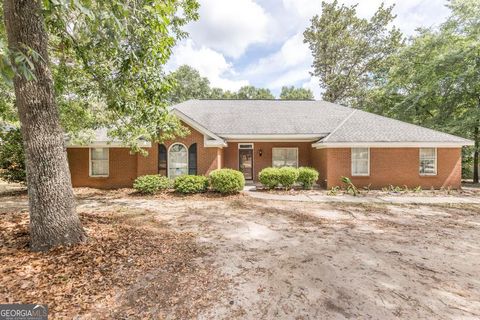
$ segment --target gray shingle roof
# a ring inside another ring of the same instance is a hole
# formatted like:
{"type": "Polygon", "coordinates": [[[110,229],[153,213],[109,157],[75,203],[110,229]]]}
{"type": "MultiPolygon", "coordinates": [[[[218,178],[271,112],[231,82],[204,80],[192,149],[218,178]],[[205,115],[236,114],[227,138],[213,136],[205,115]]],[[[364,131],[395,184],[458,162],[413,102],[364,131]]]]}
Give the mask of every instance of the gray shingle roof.
{"type": "Polygon", "coordinates": [[[231,135],[275,135],[318,134],[318,138],[323,138],[322,142],[431,142],[472,143],[466,139],[415,125],[324,101],[293,101],[271,100],[190,100],[171,107],[220,137],[231,135]]]}

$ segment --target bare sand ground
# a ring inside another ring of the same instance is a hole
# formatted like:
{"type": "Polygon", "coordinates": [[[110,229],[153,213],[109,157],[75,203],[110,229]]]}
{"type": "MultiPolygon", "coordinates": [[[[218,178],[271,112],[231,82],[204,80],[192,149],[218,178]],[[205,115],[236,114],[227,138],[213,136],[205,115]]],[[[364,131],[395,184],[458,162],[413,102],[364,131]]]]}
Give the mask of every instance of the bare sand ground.
{"type": "MultiPolygon", "coordinates": [[[[194,232],[198,244],[210,250],[195,263],[215,267],[228,281],[226,288],[215,301],[199,311],[195,318],[204,319],[401,319],[476,319],[480,317],[480,205],[417,205],[314,203],[255,199],[247,196],[206,199],[195,197],[154,199],[98,197],[83,197],[78,204],[78,212],[115,212],[120,215],[143,214],[151,216],[178,232],[194,232]]],[[[126,294],[133,295],[142,288],[137,285],[131,287],[126,294]]],[[[139,279],[139,283],[143,283],[149,279],[139,279]]],[[[8,210],[21,209],[10,206],[8,210]]],[[[12,203],[13,198],[4,198],[12,203]]],[[[18,206],[25,206],[21,200],[18,206]]]]}

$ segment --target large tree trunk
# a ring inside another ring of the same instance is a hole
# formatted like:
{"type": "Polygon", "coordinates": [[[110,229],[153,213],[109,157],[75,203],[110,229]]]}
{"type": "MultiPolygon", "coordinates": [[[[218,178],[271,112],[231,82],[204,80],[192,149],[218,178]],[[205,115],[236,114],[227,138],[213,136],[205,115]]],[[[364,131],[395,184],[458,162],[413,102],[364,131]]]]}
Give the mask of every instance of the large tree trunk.
{"type": "Polygon", "coordinates": [[[473,182],[475,183],[479,183],[479,160],[480,140],[479,128],[477,125],[474,130],[474,143],[475,141],[474,149],[474,156],[473,167],[474,165],[473,172],[473,182]]]}
{"type": "Polygon", "coordinates": [[[29,199],[31,246],[33,250],[46,250],[57,245],[64,245],[77,243],[85,240],[85,234],[75,210],[75,203],[65,148],[64,137],[59,120],[59,115],[54,97],[53,82],[49,66],[48,49],[48,39],[41,10],[41,0],[4,0],[4,14],[9,46],[12,53],[12,63],[14,63],[14,53],[21,51],[27,56],[29,47],[42,57],[34,61],[34,74],[36,79],[26,79],[23,75],[17,74],[14,79],[16,103],[21,124],[21,128],[26,156],[27,183],[29,199]]]}

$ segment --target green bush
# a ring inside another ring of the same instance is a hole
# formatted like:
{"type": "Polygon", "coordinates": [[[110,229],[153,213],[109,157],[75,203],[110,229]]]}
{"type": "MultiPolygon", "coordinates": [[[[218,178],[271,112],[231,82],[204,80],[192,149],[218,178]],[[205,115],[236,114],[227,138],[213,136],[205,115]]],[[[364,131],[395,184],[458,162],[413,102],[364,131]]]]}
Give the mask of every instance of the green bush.
{"type": "Polygon", "coordinates": [[[145,194],[153,194],[166,189],[172,188],[173,185],[172,180],[167,177],[158,175],[146,175],[138,177],[134,182],[133,188],[138,191],[145,194]]]}
{"type": "Polygon", "coordinates": [[[298,169],[298,175],[297,182],[301,184],[304,190],[305,189],[310,189],[312,188],[314,183],[318,180],[319,175],[318,171],[312,168],[306,167],[301,167],[299,168],[298,169]]]}
{"type": "Polygon", "coordinates": [[[5,130],[0,127],[0,178],[8,182],[14,182],[25,183],[26,181],[25,156],[23,146],[21,133],[19,128],[14,128],[9,130],[5,130]]]}
{"type": "Polygon", "coordinates": [[[177,177],[174,181],[174,188],[177,192],[185,194],[205,192],[208,187],[208,178],[204,176],[190,175],[185,175],[177,177]]]}
{"type": "Polygon", "coordinates": [[[239,192],[243,190],[245,184],[245,180],[243,175],[240,171],[229,169],[218,169],[211,172],[209,176],[212,190],[219,192],[223,194],[239,192]]]}
{"type": "Polygon", "coordinates": [[[286,189],[288,189],[292,188],[295,183],[296,182],[299,175],[299,173],[298,169],[291,167],[283,167],[279,169],[279,182],[282,187],[286,189]]]}
{"type": "Polygon", "coordinates": [[[268,167],[263,169],[262,169],[259,174],[259,180],[262,185],[267,188],[270,189],[276,188],[280,183],[279,179],[280,175],[279,168],[268,167]]]}

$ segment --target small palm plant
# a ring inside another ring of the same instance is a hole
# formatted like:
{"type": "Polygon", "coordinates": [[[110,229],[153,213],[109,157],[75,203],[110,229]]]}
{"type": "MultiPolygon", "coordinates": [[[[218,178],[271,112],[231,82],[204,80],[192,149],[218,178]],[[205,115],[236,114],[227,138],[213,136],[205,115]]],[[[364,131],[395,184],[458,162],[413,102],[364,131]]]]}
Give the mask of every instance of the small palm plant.
{"type": "Polygon", "coordinates": [[[342,175],[341,180],[346,186],[346,189],[348,193],[352,194],[353,196],[357,196],[361,193],[360,192],[357,187],[353,184],[350,178],[343,176],[342,175]]]}

